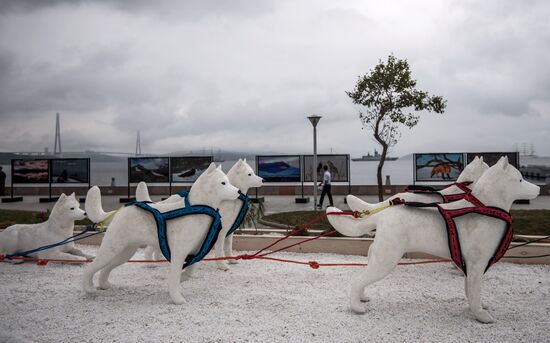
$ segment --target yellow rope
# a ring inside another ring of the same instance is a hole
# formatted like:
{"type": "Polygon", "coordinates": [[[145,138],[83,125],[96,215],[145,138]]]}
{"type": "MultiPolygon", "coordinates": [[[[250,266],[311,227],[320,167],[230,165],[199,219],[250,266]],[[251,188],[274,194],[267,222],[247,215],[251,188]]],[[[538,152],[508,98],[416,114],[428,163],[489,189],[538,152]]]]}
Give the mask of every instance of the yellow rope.
{"type": "Polygon", "coordinates": [[[370,210],[359,211],[359,217],[365,217],[369,215],[372,215],[390,207],[394,205],[395,204],[391,201],[388,201],[390,202],[386,205],[381,206],[370,210]]]}
{"type": "Polygon", "coordinates": [[[96,224],[96,228],[101,232],[105,231],[106,227],[106,225],[105,224],[111,220],[124,206],[123,206],[112,212],[102,220],[96,224]]]}

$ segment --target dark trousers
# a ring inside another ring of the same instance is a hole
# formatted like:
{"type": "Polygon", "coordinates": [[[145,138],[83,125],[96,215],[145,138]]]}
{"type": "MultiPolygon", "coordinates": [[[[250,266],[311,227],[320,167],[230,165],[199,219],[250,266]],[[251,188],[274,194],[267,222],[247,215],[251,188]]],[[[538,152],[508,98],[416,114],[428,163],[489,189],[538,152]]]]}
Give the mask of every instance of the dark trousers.
{"type": "Polygon", "coordinates": [[[331,190],[331,184],[327,184],[323,185],[323,186],[319,204],[322,206],[324,200],[325,194],[328,195],[329,202],[330,206],[333,206],[333,200],[331,190]]]}

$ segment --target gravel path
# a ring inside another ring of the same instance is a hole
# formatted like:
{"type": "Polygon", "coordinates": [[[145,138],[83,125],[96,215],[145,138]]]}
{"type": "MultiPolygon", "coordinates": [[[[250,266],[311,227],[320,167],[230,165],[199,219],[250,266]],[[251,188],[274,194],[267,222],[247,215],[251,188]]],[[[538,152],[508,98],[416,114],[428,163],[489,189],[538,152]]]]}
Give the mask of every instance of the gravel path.
{"type": "MultiPolygon", "coordinates": [[[[167,291],[167,265],[126,264],[113,271],[111,279],[114,288],[87,297],[81,290],[82,265],[49,264],[45,267],[29,263],[18,265],[0,262],[0,342],[461,342],[548,342],[550,318],[550,266],[498,263],[485,275],[484,300],[497,320],[496,324],[484,325],[473,320],[464,297],[462,276],[447,264],[401,266],[388,277],[370,287],[371,301],[366,315],[354,315],[349,309],[349,283],[352,276],[362,269],[357,267],[312,269],[301,266],[265,261],[242,261],[227,272],[218,271],[212,262],[203,262],[197,270],[194,278],[182,284],[182,291],[188,302],[180,306],[171,304],[167,291]]],[[[328,262],[366,262],[362,257],[327,254],[301,254],[283,253],[279,257],[328,262]]],[[[85,246],[84,250],[93,253],[96,248],[85,246]]]]}

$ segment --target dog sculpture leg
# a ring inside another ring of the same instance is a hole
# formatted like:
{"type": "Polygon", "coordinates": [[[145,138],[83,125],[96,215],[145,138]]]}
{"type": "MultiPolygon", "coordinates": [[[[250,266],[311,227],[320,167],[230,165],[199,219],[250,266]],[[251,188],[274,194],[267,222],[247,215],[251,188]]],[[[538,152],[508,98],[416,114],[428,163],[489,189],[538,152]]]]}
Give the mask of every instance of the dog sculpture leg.
{"type": "Polygon", "coordinates": [[[146,246],[146,247],[144,251],[144,259],[147,260],[153,260],[153,254],[155,249],[151,246],[146,246]]]}
{"type": "MultiPolygon", "coordinates": [[[[466,299],[467,301],[469,297],[468,292],[468,280],[465,276],[464,280],[465,284],[465,291],[466,299]]],[[[489,306],[482,301],[482,303],[481,304],[483,309],[488,310],[489,308],[489,306]]],[[[453,268],[458,269],[454,264],[453,263],[453,268]]]]}
{"type": "Polygon", "coordinates": [[[80,256],[81,256],[87,259],[88,260],[93,260],[95,257],[93,255],[89,255],[80,250],[73,246],[74,247],[69,248],[68,253],[73,255],[80,256]]]}
{"type": "MultiPolygon", "coordinates": [[[[160,248],[150,245],[149,245],[145,248],[144,252],[144,256],[145,260],[152,260],[156,261],[165,260],[165,259],[160,249],[160,248]]],[[[160,264],[156,263],[152,263],[145,266],[148,268],[155,268],[160,264]]]]}
{"type": "MultiPolygon", "coordinates": [[[[225,237],[223,238],[218,238],[215,245],[215,256],[218,257],[224,257],[224,253],[225,237]]],[[[219,260],[215,262],[218,268],[219,269],[225,271],[229,270],[229,268],[227,262],[223,260],[219,260]]]]}
{"type": "Polygon", "coordinates": [[[112,233],[112,237],[108,231],[99,249],[95,260],[85,268],[83,275],[83,288],[85,292],[90,293],[94,292],[95,288],[93,282],[93,278],[94,274],[117,259],[115,258],[120,255],[127,247],[127,245],[123,245],[121,241],[112,233]]]}
{"type": "Polygon", "coordinates": [[[356,313],[366,313],[366,305],[361,302],[366,300],[365,288],[369,285],[380,280],[389,274],[397,265],[403,255],[403,251],[399,246],[397,241],[395,245],[388,249],[385,244],[382,246],[378,246],[376,242],[369,248],[368,263],[366,271],[359,275],[356,280],[352,283],[351,295],[350,299],[351,309],[356,313]]]}
{"type": "Polygon", "coordinates": [[[59,250],[46,250],[46,251],[39,253],[38,254],[38,258],[41,259],[49,259],[70,260],[76,260],[84,262],[86,258],[82,256],[78,256],[65,252],[63,252],[59,250]]]}
{"type": "MultiPolygon", "coordinates": [[[[156,247],[152,245],[149,245],[145,248],[144,253],[144,258],[147,260],[154,260],[156,261],[165,259],[160,249],[161,248],[156,247]]],[[[155,265],[151,265],[149,266],[153,266],[155,265]]]]}
{"type": "MultiPolygon", "coordinates": [[[[233,256],[232,251],[233,251],[232,247],[233,239],[233,235],[231,235],[225,238],[224,250],[226,258],[227,257],[231,257],[233,256]]],[[[230,264],[237,264],[238,262],[237,260],[233,259],[229,259],[228,262],[230,264]]]]}
{"type": "Polygon", "coordinates": [[[112,286],[111,285],[108,280],[110,273],[113,269],[126,262],[136,253],[137,247],[130,246],[123,250],[108,263],[104,268],[99,271],[98,282],[98,287],[103,290],[108,289],[112,286]]]}
{"type": "Polygon", "coordinates": [[[197,265],[197,263],[185,268],[181,274],[180,281],[181,282],[183,282],[188,280],[192,278],[196,269],[197,265]]]}
{"type": "Polygon", "coordinates": [[[483,268],[483,264],[476,261],[478,263],[472,265],[468,264],[467,265],[468,276],[466,278],[466,293],[468,300],[470,309],[472,312],[476,320],[483,323],[492,323],[496,321],[489,312],[483,308],[481,300],[481,285],[484,267],[483,268]]]}
{"type": "Polygon", "coordinates": [[[169,284],[169,293],[172,300],[175,304],[182,304],[186,302],[180,291],[180,283],[182,275],[182,268],[185,262],[186,257],[190,254],[190,247],[181,247],[181,249],[176,251],[172,250],[172,253],[170,265],[170,272],[168,280],[169,284]]]}
{"type": "Polygon", "coordinates": [[[156,249],[155,247],[153,255],[154,260],[165,260],[165,259],[160,249],[156,249]]]}

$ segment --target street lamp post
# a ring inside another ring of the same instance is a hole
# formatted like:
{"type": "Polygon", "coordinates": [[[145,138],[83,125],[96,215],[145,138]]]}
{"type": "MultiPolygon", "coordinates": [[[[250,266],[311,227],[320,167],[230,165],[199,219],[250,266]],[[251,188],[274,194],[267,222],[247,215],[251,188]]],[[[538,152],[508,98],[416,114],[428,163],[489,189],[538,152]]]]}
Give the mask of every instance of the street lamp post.
{"type": "Polygon", "coordinates": [[[316,127],[318,123],[322,117],[317,115],[312,115],[307,117],[310,121],[313,126],[313,179],[314,201],[314,211],[318,210],[317,209],[317,174],[316,170],[317,166],[317,140],[316,127]]]}

